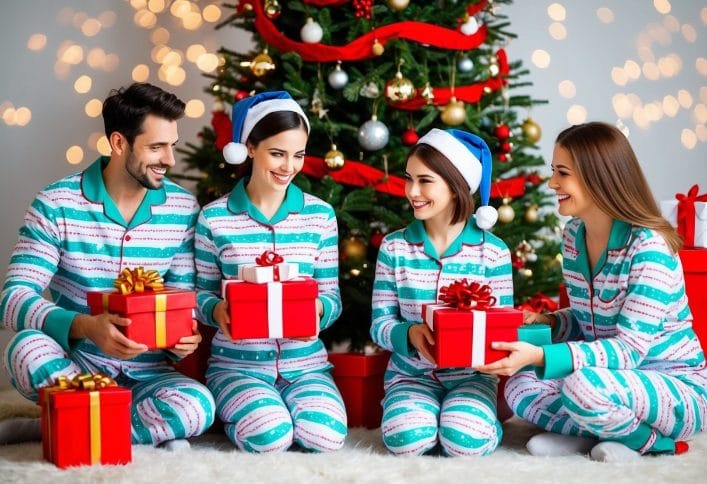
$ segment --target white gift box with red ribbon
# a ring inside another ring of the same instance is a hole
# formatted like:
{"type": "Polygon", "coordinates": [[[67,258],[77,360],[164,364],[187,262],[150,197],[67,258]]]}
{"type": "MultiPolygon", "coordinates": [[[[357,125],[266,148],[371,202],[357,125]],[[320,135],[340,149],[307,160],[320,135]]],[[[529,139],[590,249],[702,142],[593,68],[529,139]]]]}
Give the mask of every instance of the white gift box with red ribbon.
{"type": "Polygon", "coordinates": [[[265,266],[255,265],[241,265],[238,269],[238,279],[249,282],[256,283],[262,283],[286,281],[294,279],[299,276],[299,265],[296,263],[290,263],[282,262],[277,264],[265,266]]]}
{"type": "Polygon", "coordinates": [[[683,238],[685,247],[698,247],[707,248],[707,194],[703,195],[698,195],[699,189],[697,185],[693,185],[687,194],[677,194],[675,200],[664,200],[660,202],[661,213],[666,220],[674,227],[683,238]]]}

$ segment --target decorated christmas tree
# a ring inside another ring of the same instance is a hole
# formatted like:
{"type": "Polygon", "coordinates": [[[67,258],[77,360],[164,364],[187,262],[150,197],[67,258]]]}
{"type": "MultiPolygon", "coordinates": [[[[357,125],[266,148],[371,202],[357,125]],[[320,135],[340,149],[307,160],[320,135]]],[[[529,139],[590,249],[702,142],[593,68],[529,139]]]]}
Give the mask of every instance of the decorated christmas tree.
{"type": "Polygon", "coordinates": [[[238,46],[224,46],[220,51],[223,63],[206,88],[215,98],[212,123],[200,133],[201,143],[181,150],[192,173],[182,176],[196,181],[198,201],[204,204],[229,192],[235,183],[235,168],[225,162],[220,149],[231,140],[230,104],[262,90],[288,90],[310,115],[311,129],[304,169],[294,183],[335,206],[340,230],[340,284],[344,308],[340,320],[322,336],[327,342],[350,340],[354,349],[361,349],[368,338],[372,287],[378,246],[386,232],[406,226],[412,214],[404,195],[404,173],[407,151],[430,128],[459,127],[484,137],[494,153],[493,205],[499,209],[499,223],[492,229],[511,249],[514,269],[515,303],[542,308],[558,290],[560,279],[558,220],[553,211],[542,208],[553,205],[542,176],[543,159],[534,152],[542,131],[529,115],[537,100],[515,92],[528,84],[521,63],[508,61],[504,47],[514,35],[507,30],[511,22],[501,13],[505,0],[451,0],[423,1],[395,0],[308,0],[279,2],[275,0],[241,0],[218,28],[235,27],[253,32],[253,50],[244,53],[238,46]]]}

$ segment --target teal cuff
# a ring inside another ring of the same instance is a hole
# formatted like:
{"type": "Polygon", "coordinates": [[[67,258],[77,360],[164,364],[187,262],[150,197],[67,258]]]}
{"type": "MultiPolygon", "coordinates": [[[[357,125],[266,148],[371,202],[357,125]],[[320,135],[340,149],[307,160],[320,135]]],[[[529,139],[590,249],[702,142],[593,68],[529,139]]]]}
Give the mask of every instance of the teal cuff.
{"type": "Polygon", "coordinates": [[[409,328],[415,324],[420,324],[418,323],[400,322],[391,330],[391,340],[394,351],[399,354],[408,357],[414,356],[416,354],[416,350],[410,345],[408,336],[409,328]]]}
{"type": "Polygon", "coordinates": [[[619,442],[636,451],[647,453],[658,453],[675,454],[675,443],[674,439],[665,436],[644,422],[642,422],[635,431],[624,437],[607,439],[619,442]],[[642,449],[646,445],[654,431],[656,434],[656,439],[652,446],[648,449],[642,449]]]}
{"type": "Polygon", "coordinates": [[[325,297],[323,298],[321,297],[319,298],[322,303],[323,309],[323,313],[321,317],[319,322],[320,330],[327,329],[333,323],[330,321],[332,313],[332,304],[330,300],[325,297]]]}
{"type": "Polygon", "coordinates": [[[568,376],[573,371],[572,356],[571,351],[568,344],[564,343],[556,343],[558,344],[543,345],[545,363],[544,367],[536,367],[535,371],[538,378],[543,379],[554,379],[568,376]]]}
{"type": "Polygon", "coordinates": [[[215,296],[208,299],[206,303],[204,303],[202,313],[207,319],[207,321],[202,321],[207,325],[214,327],[219,327],[218,323],[214,320],[213,316],[213,312],[216,305],[221,299],[215,296]]]}
{"type": "Polygon", "coordinates": [[[68,352],[70,351],[69,333],[74,320],[80,313],[57,307],[57,308],[48,314],[44,322],[43,331],[61,345],[64,350],[68,352]]]}

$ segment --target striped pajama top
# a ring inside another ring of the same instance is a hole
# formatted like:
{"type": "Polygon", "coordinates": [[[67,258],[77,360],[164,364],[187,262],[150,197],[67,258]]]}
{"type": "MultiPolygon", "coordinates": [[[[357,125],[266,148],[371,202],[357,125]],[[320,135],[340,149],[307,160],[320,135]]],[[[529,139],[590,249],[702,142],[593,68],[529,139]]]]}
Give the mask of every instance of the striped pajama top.
{"type": "MultiPolygon", "coordinates": [[[[70,175],[51,184],[39,192],[26,213],[17,243],[12,253],[0,301],[0,314],[6,327],[17,331],[29,328],[40,330],[52,337],[66,350],[77,349],[100,358],[108,358],[89,340],[81,340],[76,347],[69,339],[70,326],[77,313],[87,313],[86,292],[96,290],[113,290],[113,281],[124,268],[141,266],[158,271],[168,286],[193,290],[194,278],[193,244],[194,228],[199,208],[194,195],[165,178],[162,189],[148,190],[131,221],[126,223],[106,189],[101,172],[109,162],[109,157],[101,157],[82,172],[70,175]],[[41,296],[48,287],[52,302],[41,296]]],[[[139,371],[138,366],[165,360],[165,351],[151,351],[125,362],[126,374],[139,371]]]]}
{"type": "Polygon", "coordinates": [[[460,379],[477,372],[470,369],[443,369],[437,370],[408,343],[408,331],[410,326],[422,322],[422,304],[436,302],[441,288],[461,278],[490,285],[499,306],[512,306],[513,300],[512,270],[510,253],[504,242],[489,232],[482,231],[475,225],[475,219],[471,218],[461,233],[440,258],[437,254],[426,233],[423,222],[415,220],[406,228],[388,234],[382,242],[378,257],[372,299],[372,320],[371,335],[375,343],[393,353],[388,366],[386,380],[433,373],[439,378],[460,379]]]}
{"type": "Polygon", "coordinates": [[[654,230],[632,226],[622,221],[614,220],[606,250],[591,273],[586,248],[584,223],[579,219],[573,219],[565,226],[563,238],[563,273],[571,306],[556,312],[557,322],[553,331],[553,341],[564,342],[545,346],[545,370],[540,372],[545,379],[562,377],[579,368],[589,366],[614,369],[633,369],[654,370],[678,376],[702,372],[701,381],[707,381],[704,353],[692,327],[692,318],[685,292],[684,275],[679,257],[671,252],[662,236],[654,230]]]}
{"type": "MultiPolygon", "coordinates": [[[[285,262],[298,263],[300,275],[309,276],[315,279],[318,285],[318,296],[325,309],[320,320],[320,330],[330,327],[341,313],[342,308],[338,282],[338,228],[333,207],[318,198],[303,192],[293,184],[288,185],[284,201],[272,218],[267,219],[249,199],[245,189],[247,179],[242,179],[230,193],[203,207],[198,219],[195,239],[199,319],[207,325],[218,326],[212,315],[214,307],[221,299],[221,280],[237,278],[239,265],[255,265],[255,258],[267,250],[274,251],[283,257],[285,262]]],[[[282,338],[278,339],[254,339],[229,341],[225,347],[213,346],[210,367],[235,368],[261,377],[290,379],[311,371],[320,371],[330,368],[327,358],[327,353],[321,340],[303,341],[282,338]]]]}

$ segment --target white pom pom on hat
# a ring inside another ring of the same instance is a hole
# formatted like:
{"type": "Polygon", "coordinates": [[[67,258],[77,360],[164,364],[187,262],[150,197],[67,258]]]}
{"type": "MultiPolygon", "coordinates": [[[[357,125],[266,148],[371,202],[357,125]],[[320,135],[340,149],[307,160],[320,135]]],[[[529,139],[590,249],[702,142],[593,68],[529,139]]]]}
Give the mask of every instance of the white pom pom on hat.
{"type": "Polygon", "coordinates": [[[248,154],[246,142],[254,126],[268,114],[279,111],[291,111],[297,113],[304,119],[308,133],[310,128],[308,119],[300,105],[295,102],[287,91],[266,91],[241,100],[232,107],[232,114],[233,138],[223,149],[224,159],[230,164],[242,164],[247,158],[248,154]]]}
{"type": "Polygon", "coordinates": [[[492,169],[492,155],[485,141],[478,136],[462,130],[454,129],[442,130],[434,128],[418,140],[418,144],[423,143],[431,146],[443,154],[458,170],[468,184],[471,193],[475,193],[478,188],[482,205],[476,210],[476,225],[483,230],[488,230],[494,226],[498,218],[497,210],[489,205],[492,169]]]}

